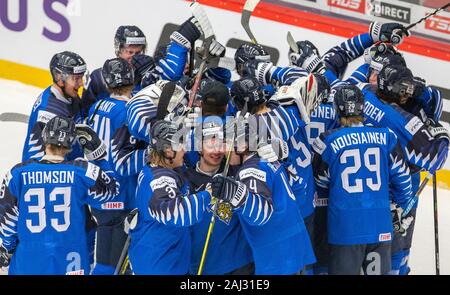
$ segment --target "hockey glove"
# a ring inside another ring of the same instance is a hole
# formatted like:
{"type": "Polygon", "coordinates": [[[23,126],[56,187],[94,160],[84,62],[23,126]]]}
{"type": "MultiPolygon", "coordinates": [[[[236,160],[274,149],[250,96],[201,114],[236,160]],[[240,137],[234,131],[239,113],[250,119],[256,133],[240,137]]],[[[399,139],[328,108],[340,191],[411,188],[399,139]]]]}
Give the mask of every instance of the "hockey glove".
{"type": "Polygon", "coordinates": [[[424,93],[426,86],[426,81],[423,79],[419,77],[415,77],[413,78],[414,84],[414,92],[412,96],[414,98],[418,98],[424,93]]]}
{"type": "Polygon", "coordinates": [[[268,142],[270,143],[263,142],[259,143],[257,151],[260,158],[268,162],[274,162],[279,160],[283,160],[287,158],[289,153],[289,149],[287,144],[284,140],[277,138],[273,138],[268,142]]]}
{"type": "Polygon", "coordinates": [[[314,72],[322,72],[326,69],[324,65],[320,58],[318,50],[310,41],[306,40],[307,41],[302,41],[298,42],[299,48],[299,53],[290,52],[289,56],[291,63],[306,70],[311,73],[314,72]]]}
{"type": "Polygon", "coordinates": [[[171,40],[188,49],[190,49],[197,39],[202,35],[202,31],[201,27],[199,23],[195,17],[191,17],[180,26],[177,31],[173,32],[170,37],[171,40]]]}
{"type": "Polygon", "coordinates": [[[139,209],[135,208],[128,214],[124,220],[124,232],[129,235],[129,231],[134,229],[136,227],[137,223],[138,214],[138,210],[139,209]]]}
{"type": "Polygon", "coordinates": [[[225,56],[226,48],[222,44],[217,41],[213,39],[211,44],[209,48],[209,54],[214,57],[221,57],[225,56]]]}
{"type": "Polygon", "coordinates": [[[404,212],[402,208],[396,204],[392,202],[391,203],[391,212],[393,220],[394,231],[395,233],[399,233],[403,236],[406,236],[407,232],[407,230],[411,224],[414,219],[412,215],[411,211],[407,214],[404,217],[403,212],[404,212]]]}
{"type": "Polygon", "coordinates": [[[264,85],[272,84],[271,83],[271,78],[273,66],[272,62],[263,61],[259,60],[250,60],[246,62],[245,62],[243,66],[243,74],[244,76],[249,75],[255,77],[258,81],[264,85]]]}
{"type": "Polygon", "coordinates": [[[9,266],[11,257],[12,255],[2,244],[0,247],[0,268],[7,267],[9,266]]]}
{"type": "Polygon", "coordinates": [[[448,140],[450,143],[450,135],[448,130],[439,123],[435,123],[432,119],[427,119],[426,123],[425,123],[429,132],[435,139],[444,138],[448,140]]]}
{"type": "Polygon", "coordinates": [[[137,54],[132,57],[132,65],[134,69],[135,82],[140,83],[143,77],[145,77],[147,72],[152,70],[155,68],[155,64],[154,59],[150,56],[142,54],[137,54]]]}
{"type": "Polygon", "coordinates": [[[78,140],[87,159],[90,161],[98,160],[106,156],[106,147],[102,140],[98,136],[94,130],[90,126],[83,124],[76,124],[76,131],[78,140]]]}
{"type": "Polygon", "coordinates": [[[405,35],[410,37],[410,32],[406,30],[404,26],[398,23],[387,23],[383,24],[376,22],[372,22],[369,27],[369,33],[372,38],[374,43],[380,41],[385,42],[389,42],[395,45],[401,44],[405,35]]]}
{"type": "Polygon", "coordinates": [[[237,208],[242,206],[245,202],[247,200],[248,194],[247,188],[245,184],[241,182],[235,180],[229,177],[225,177],[218,174],[213,177],[211,185],[212,195],[218,199],[222,200],[231,204],[233,208],[237,208]]]}

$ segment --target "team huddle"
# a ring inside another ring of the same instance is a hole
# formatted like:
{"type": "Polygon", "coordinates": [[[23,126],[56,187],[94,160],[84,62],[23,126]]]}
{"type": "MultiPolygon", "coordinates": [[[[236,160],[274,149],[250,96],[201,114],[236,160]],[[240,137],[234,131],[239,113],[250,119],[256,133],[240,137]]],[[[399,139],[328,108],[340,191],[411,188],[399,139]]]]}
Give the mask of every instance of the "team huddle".
{"type": "Polygon", "coordinates": [[[408,259],[412,241],[421,170],[435,173],[446,161],[450,134],[439,122],[442,110],[441,94],[408,69],[406,61],[394,45],[410,35],[400,23],[372,23],[368,31],[333,47],[323,54],[309,41],[298,41],[288,53],[290,64],[284,67],[274,65],[265,49],[258,44],[244,43],[235,51],[235,69],[220,67],[217,61],[225,56],[226,48],[214,38],[203,51],[208,57],[206,69],[193,67],[194,43],[206,34],[196,17],[190,17],[170,37],[170,43],[157,49],[153,57],[146,55],[147,39],[137,26],[119,26],[114,37],[115,58],[107,59],[102,67],[87,75],[87,66],[81,55],[68,51],[55,54],[49,64],[54,83],[43,91],[32,108],[21,162],[7,172],[0,191],[0,267],[8,267],[9,274],[211,274],[352,274],[409,274],[408,259]],[[347,64],[364,55],[364,63],[344,81],[347,64]],[[231,70],[235,70],[240,78],[231,82],[231,70]]]}

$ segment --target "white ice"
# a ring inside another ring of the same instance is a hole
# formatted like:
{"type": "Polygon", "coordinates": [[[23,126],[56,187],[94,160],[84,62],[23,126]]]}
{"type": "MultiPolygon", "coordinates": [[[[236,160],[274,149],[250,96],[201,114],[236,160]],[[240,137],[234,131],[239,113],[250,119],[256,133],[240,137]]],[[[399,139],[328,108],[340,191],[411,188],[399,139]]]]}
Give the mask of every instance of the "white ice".
{"type": "MultiPolygon", "coordinates": [[[[434,246],[433,205],[432,189],[429,185],[421,195],[417,217],[413,245],[411,252],[410,263],[412,270],[412,274],[421,275],[430,275],[435,274],[434,246]]],[[[12,112],[29,115],[35,100],[42,91],[42,89],[22,84],[18,82],[0,79],[0,113],[12,112]]],[[[23,123],[0,121],[0,174],[2,178],[6,171],[21,160],[22,150],[27,128],[27,125],[23,123]]],[[[450,190],[438,189],[439,225],[440,257],[440,262],[441,274],[450,274],[450,190]]]]}

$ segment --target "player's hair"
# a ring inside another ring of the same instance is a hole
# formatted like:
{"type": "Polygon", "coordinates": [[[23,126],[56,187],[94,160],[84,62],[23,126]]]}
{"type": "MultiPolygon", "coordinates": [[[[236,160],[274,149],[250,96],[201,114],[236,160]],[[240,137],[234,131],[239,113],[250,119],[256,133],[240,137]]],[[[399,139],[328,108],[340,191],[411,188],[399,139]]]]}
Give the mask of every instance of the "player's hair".
{"type": "Polygon", "coordinates": [[[361,123],[365,120],[363,116],[352,116],[348,117],[340,117],[340,122],[341,126],[345,127],[352,126],[352,125],[361,123]]]}
{"type": "Polygon", "coordinates": [[[108,86],[108,92],[111,94],[122,96],[125,95],[130,94],[130,93],[134,87],[134,85],[127,85],[129,86],[125,86],[114,88],[109,88],[108,86]]]}
{"type": "Polygon", "coordinates": [[[266,107],[266,103],[265,102],[261,104],[253,107],[250,111],[251,114],[255,114],[259,112],[265,108],[266,107]]]}
{"type": "Polygon", "coordinates": [[[203,116],[224,116],[225,113],[227,109],[227,105],[223,106],[222,106],[207,104],[202,103],[202,110],[203,116]]]}
{"type": "Polygon", "coordinates": [[[165,168],[171,169],[173,168],[169,166],[167,162],[167,158],[166,160],[163,155],[154,149],[151,149],[148,158],[148,164],[165,168]]]}
{"type": "Polygon", "coordinates": [[[72,150],[61,146],[59,146],[52,144],[46,144],[45,147],[47,149],[52,153],[55,154],[63,154],[65,155],[71,151],[72,150]]]}
{"type": "Polygon", "coordinates": [[[388,103],[398,103],[398,101],[393,98],[390,97],[384,94],[379,90],[377,88],[376,94],[378,98],[388,103]]]}

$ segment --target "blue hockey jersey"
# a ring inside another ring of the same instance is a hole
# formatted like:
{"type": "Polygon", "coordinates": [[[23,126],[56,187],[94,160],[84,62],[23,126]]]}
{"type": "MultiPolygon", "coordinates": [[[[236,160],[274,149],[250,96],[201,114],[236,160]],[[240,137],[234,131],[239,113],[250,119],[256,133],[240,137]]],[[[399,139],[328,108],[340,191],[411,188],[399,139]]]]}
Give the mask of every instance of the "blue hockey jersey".
{"type": "Polygon", "coordinates": [[[314,263],[315,259],[310,240],[301,215],[298,209],[294,195],[288,182],[287,174],[282,165],[277,162],[273,163],[263,162],[258,156],[253,155],[244,162],[237,174],[237,179],[245,184],[249,192],[248,197],[244,205],[235,211],[239,216],[242,227],[253,253],[256,274],[294,274],[301,270],[306,265],[314,263]]]}
{"type": "MultiPolygon", "coordinates": [[[[207,274],[216,275],[228,273],[248,264],[253,261],[252,253],[244,234],[238,216],[233,216],[228,225],[218,220],[216,220],[209,242],[208,250],[202,274],[209,275],[207,274]]],[[[212,214],[208,211],[204,211],[204,216],[201,221],[190,228],[192,244],[190,270],[190,274],[197,274],[212,214]]],[[[192,192],[198,192],[204,189],[206,185],[212,181],[212,177],[197,171],[194,164],[186,173],[186,177],[189,181],[192,192]]],[[[230,167],[229,175],[233,175],[232,171],[234,167],[230,167]]]]}
{"type": "Polygon", "coordinates": [[[316,153],[314,159],[314,173],[317,185],[328,191],[328,243],[343,245],[377,243],[391,240],[393,227],[390,210],[389,193],[392,188],[395,202],[405,209],[408,207],[412,195],[411,188],[411,179],[408,164],[404,161],[402,149],[395,134],[387,128],[366,127],[361,124],[360,126],[342,128],[331,130],[322,134],[314,141],[313,148],[316,153]]]}
{"type": "Polygon", "coordinates": [[[89,124],[107,146],[107,159],[110,169],[115,171],[114,176],[120,183],[120,194],[116,201],[123,203],[118,206],[115,206],[111,208],[105,207],[105,209],[130,209],[134,208],[134,204],[136,183],[136,177],[126,177],[129,175],[122,175],[116,172],[112,152],[112,139],[116,133],[120,132],[121,127],[126,126],[126,101],[117,99],[113,97],[108,97],[95,103],[91,108],[89,112],[88,121],[89,124]]]}
{"type": "Polygon", "coordinates": [[[183,180],[181,172],[166,168],[145,166],[139,175],[136,194],[138,213],[137,227],[131,231],[131,241],[129,251],[129,256],[133,272],[137,274],[175,274],[182,275],[188,273],[190,265],[191,241],[188,227],[201,221],[205,210],[210,201],[210,194],[206,191],[200,191],[194,194],[189,194],[189,184],[183,180]]]}
{"type": "MultiPolygon", "coordinates": [[[[68,100],[59,93],[57,89],[52,86],[48,86],[39,96],[34,104],[29,120],[26,139],[24,144],[22,156],[22,161],[26,161],[32,158],[35,159],[43,158],[45,149],[42,140],[42,132],[47,122],[55,116],[61,116],[71,118],[77,123],[81,122],[79,101],[76,99],[68,100]]],[[[71,153],[66,155],[66,160],[72,160],[78,157],[84,157],[79,144],[75,141],[71,153]]]]}
{"type": "Polygon", "coordinates": [[[44,160],[38,161],[33,159],[17,165],[8,172],[4,180],[0,194],[0,241],[7,250],[14,253],[10,262],[9,274],[88,274],[90,269],[85,226],[86,218],[85,204],[98,208],[107,202],[113,201],[118,192],[119,184],[96,165],[82,160],[69,161],[56,164],[44,160]]]}

